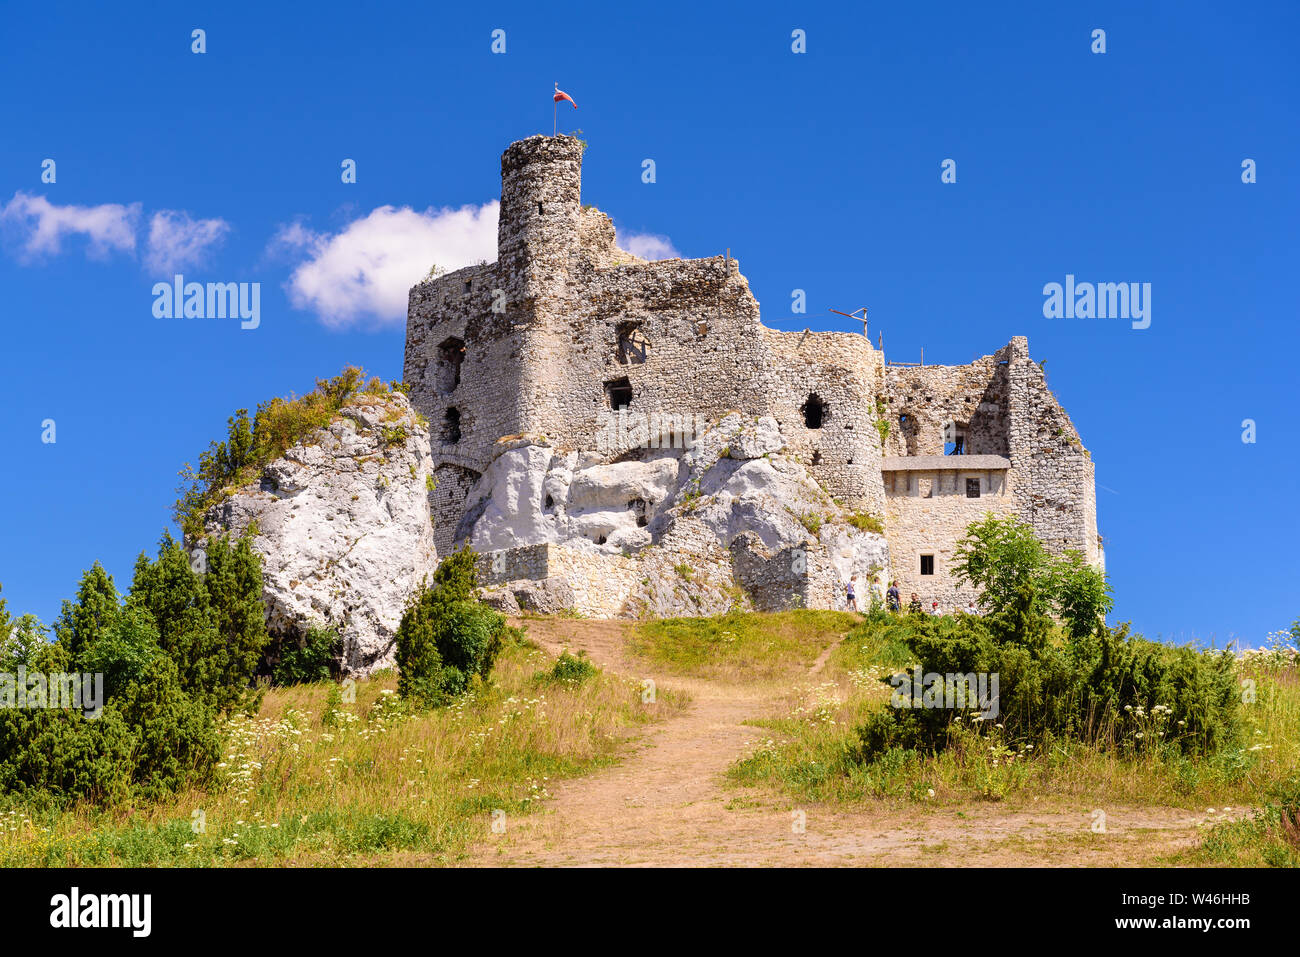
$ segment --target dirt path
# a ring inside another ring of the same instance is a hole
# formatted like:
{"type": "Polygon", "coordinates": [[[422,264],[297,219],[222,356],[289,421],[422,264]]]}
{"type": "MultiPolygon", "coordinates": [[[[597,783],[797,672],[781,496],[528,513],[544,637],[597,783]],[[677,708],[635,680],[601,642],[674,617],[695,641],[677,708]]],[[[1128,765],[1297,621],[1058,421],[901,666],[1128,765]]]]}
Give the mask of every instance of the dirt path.
{"type": "MultiPolygon", "coordinates": [[[[787,866],[886,865],[983,866],[1010,865],[1067,866],[1135,866],[1189,846],[1199,839],[1197,825],[1203,816],[1183,810],[1160,808],[1108,808],[1106,834],[1092,834],[1090,809],[1010,811],[997,805],[934,809],[885,803],[859,812],[814,806],[796,808],[788,797],[764,790],[733,787],[723,781],[724,771],[758,741],[763,731],[741,722],[769,713],[775,701],[763,689],[675,677],[660,684],[689,692],[693,700],[684,714],[649,729],[624,761],[613,768],[552,786],[553,799],[545,812],[511,820],[506,833],[479,845],[468,863],[483,866],[787,866]],[[799,830],[796,810],[803,813],[803,831],[799,830]]],[[[626,653],[627,623],[601,621],[531,621],[529,635],[550,652],[585,650],[593,661],[611,671],[641,678],[643,671],[626,653]]],[[[832,644],[809,670],[810,677],[820,672],[831,655],[832,644]]]]}

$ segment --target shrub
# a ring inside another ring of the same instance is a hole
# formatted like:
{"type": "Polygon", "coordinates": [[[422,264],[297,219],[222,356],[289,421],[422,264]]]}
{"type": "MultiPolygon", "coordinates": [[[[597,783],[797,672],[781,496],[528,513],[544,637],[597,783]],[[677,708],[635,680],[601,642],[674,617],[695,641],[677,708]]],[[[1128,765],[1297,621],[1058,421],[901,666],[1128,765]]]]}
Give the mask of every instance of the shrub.
{"type": "Polygon", "coordinates": [[[311,626],[305,634],[285,639],[272,654],[273,661],[270,671],[273,684],[279,686],[316,682],[330,679],[341,654],[342,644],[337,632],[332,629],[311,626]]]}
{"type": "Polygon", "coordinates": [[[120,713],[126,725],[133,730],[132,777],[136,792],[147,799],[156,799],[189,786],[201,786],[209,782],[221,753],[220,742],[211,706],[201,699],[183,692],[176,664],[163,655],[151,660],[137,679],[130,682],[121,694],[111,699],[112,707],[120,713]]]}
{"type": "MultiPolygon", "coordinates": [[[[1131,751],[1170,747],[1186,753],[1206,754],[1237,741],[1239,733],[1239,703],[1234,658],[1227,652],[1216,654],[1168,646],[1129,635],[1127,626],[1102,630],[1087,641],[1060,634],[1048,617],[1031,612],[1036,603],[1026,585],[1013,607],[1000,616],[943,618],[920,617],[909,621],[903,639],[924,675],[997,674],[998,683],[997,721],[1009,745],[1042,744],[1054,737],[1068,737],[1131,751]]],[[[955,726],[980,728],[978,703],[965,707],[896,707],[872,714],[858,729],[860,760],[871,760],[893,747],[933,752],[944,749],[955,726]]]]}
{"type": "Polygon", "coordinates": [[[1010,608],[1020,595],[1031,595],[1033,603],[1027,614],[1059,614],[1072,635],[1082,636],[1095,630],[1112,607],[1111,590],[1102,573],[1089,565],[1077,551],[1068,551],[1059,559],[1049,555],[1028,524],[1013,517],[1000,519],[989,513],[983,520],[972,523],[954,551],[954,579],[977,586],[981,590],[980,602],[986,610],[998,613],[1010,608]]]}
{"type": "Polygon", "coordinates": [[[598,673],[599,669],[588,660],[585,650],[580,650],[576,656],[569,654],[566,650],[561,653],[550,671],[541,673],[550,681],[572,684],[579,684],[598,673]]]}
{"type": "Polygon", "coordinates": [[[817,535],[823,523],[823,517],[819,514],[810,512],[798,515],[798,519],[808,532],[813,535],[817,535]]]}
{"type": "Polygon", "coordinates": [[[58,802],[81,799],[111,806],[136,795],[149,799],[208,781],[220,753],[220,741],[210,707],[182,692],[173,662],[147,640],[155,633],[146,616],[127,610],[106,625],[103,635],[91,637],[80,662],[74,662],[67,648],[60,644],[46,645],[27,664],[32,671],[61,672],[107,664],[114,678],[105,680],[106,703],[97,717],[89,720],[80,710],[59,708],[0,708],[0,791],[41,792],[58,802]],[[143,659],[144,664],[136,674],[130,672],[143,659]]]}
{"type": "Polygon", "coordinates": [[[506,625],[504,617],[476,601],[475,593],[474,553],[467,547],[443,560],[435,572],[433,585],[421,588],[405,611],[396,636],[396,657],[399,670],[398,692],[404,698],[429,706],[437,706],[464,692],[473,676],[487,677],[501,648],[506,625]]]}
{"type": "Polygon", "coordinates": [[[849,515],[847,519],[848,523],[859,530],[866,531],[878,534],[884,534],[884,526],[878,517],[869,513],[857,512],[849,515]]]}
{"type": "Polygon", "coordinates": [[[0,708],[0,792],[44,792],[57,800],[84,799],[103,804],[118,804],[129,797],[131,788],[132,756],[137,740],[116,709],[110,705],[92,722],[75,710],[35,708],[0,708]]]}
{"type": "Polygon", "coordinates": [[[180,545],[165,534],[156,562],[141,554],[125,605],[111,578],[98,563],[82,575],[74,601],[65,601],[54,625],[55,643],[45,643],[41,625],[28,615],[14,625],[5,613],[0,615],[0,665],[23,663],[30,673],[76,673],[103,678],[98,715],[91,714],[92,702],[83,702],[81,710],[63,707],[0,708],[0,791],[40,792],[56,802],[82,799],[110,805],[133,797],[152,799],[209,781],[221,750],[215,712],[248,705],[257,698],[250,686],[251,674],[266,642],[260,564],[246,537],[233,544],[226,538],[212,541],[198,572],[180,545]]]}
{"type": "Polygon", "coordinates": [[[106,697],[113,697],[126,688],[129,683],[141,679],[152,662],[162,656],[157,629],[151,616],[137,608],[128,608],[120,611],[86,646],[75,663],[80,672],[104,675],[104,689],[106,697]]]}
{"type": "Polygon", "coordinates": [[[209,539],[206,546],[206,574],[194,570],[191,557],[169,535],[164,535],[156,562],[142,554],[138,557],[127,605],[148,612],[157,626],[160,646],[177,665],[182,688],[224,712],[251,708],[258,698],[251,681],[269,639],[265,624],[260,560],[248,535],[232,544],[227,537],[209,539]]]}

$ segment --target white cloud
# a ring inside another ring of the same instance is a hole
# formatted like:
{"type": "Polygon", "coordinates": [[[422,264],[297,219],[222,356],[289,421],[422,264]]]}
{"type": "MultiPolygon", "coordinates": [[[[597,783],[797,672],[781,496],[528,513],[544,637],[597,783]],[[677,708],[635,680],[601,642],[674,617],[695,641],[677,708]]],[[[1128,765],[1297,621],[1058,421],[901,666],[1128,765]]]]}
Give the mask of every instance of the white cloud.
{"type": "Polygon", "coordinates": [[[97,258],[107,256],[111,250],[134,252],[136,244],[136,231],[142,205],[103,204],[96,206],[54,205],[45,196],[30,195],[18,190],[8,204],[0,206],[0,221],[20,237],[22,257],[28,260],[58,254],[65,236],[82,235],[89,240],[88,254],[97,258]]]}
{"type": "Polygon", "coordinates": [[[617,235],[616,243],[619,247],[642,259],[657,260],[682,257],[680,253],[676,250],[668,236],[645,233],[637,234],[620,232],[617,235]]]}
{"type": "Polygon", "coordinates": [[[159,273],[172,273],[186,267],[200,264],[211,249],[220,244],[231,227],[223,218],[194,220],[185,211],[163,210],[154,214],[150,222],[145,261],[146,268],[159,273]]]}
{"type": "Polygon", "coordinates": [[[421,213],[408,207],[381,206],[336,234],[315,233],[298,223],[282,227],[272,241],[269,252],[289,251],[309,257],[295,268],[288,282],[289,300],[297,308],[314,310],[328,326],[342,326],[367,318],[389,323],[406,318],[409,288],[424,277],[435,263],[447,272],[496,257],[499,202],[492,201],[481,206],[468,205],[457,209],[428,209],[421,213]]]}

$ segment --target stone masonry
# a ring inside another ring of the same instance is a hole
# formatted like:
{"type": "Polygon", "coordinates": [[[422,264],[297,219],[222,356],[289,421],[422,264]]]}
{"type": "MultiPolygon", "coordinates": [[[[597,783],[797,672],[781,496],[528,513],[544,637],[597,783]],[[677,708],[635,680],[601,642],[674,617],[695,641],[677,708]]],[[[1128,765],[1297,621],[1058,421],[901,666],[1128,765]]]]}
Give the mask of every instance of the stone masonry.
{"type": "MultiPolygon", "coordinates": [[[[498,456],[528,454],[539,469],[588,470],[651,459],[658,471],[677,469],[646,449],[690,444],[692,422],[713,426],[735,413],[748,423],[775,421],[776,443],[741,458],[774,457],[797,465],[825,496],[837,524],[868,515],[883,525],[889,562],[870,565],[897,579],[905,599],[913,591],[947,611],[975,597],[950,579],[952,549],[968,523],[990,511],[1027,520],[1053,552],[1077,548],[1096,566],[1104,561],[1097,532],[1093,464],[1071,421],[1048,388],[1023,336],[967,366],[891,366],[863,335],[835,332],[781,332],[764,327],[748,283],[730,256],[644,261],[617,247],[610,217],[580,202],[582,141],[565,135],[513,142],[503,155],[498,260],[424,280],[410,291],[404,371],[412,404],[429,419],[435,484],[429,501],[439,555],[473,540],[487,503],[504,500],[483,478],[498,456]],[[609,427],[619,414],[651,423],[638,433],[609,427]]],[[[495,541],[482,569],[491,582],[516,581],[548,603],[613,615],[666,611],[659,599],[636,598],[645,569],[627,561],[690,525],[679,493],[629,497],[629,522],[568,523],[570,540],[495,541]],[[610,542],[610,529],[633,526],[646,529],[610,542]]],[[[709,545],[709,573],[725,562],[762,608],[775,606],[771,574],[793,539],[767,542],[760,560],[744,550],[748,534],[734,528],[709,545]],[[762,583],[742,573],[757,560],[768,568],[762,583]]],[[[843,592],[827,577],[812,586],[788,586],[799,603],[835,607],[843,592]]],[[[838,566],[857,568],[868,549],[857,540],[838,566]]],[[[820,561],[832,578],[830,535],[821,534],[820,561]]],[[[754,441],[752,423],[743,434],[729,426],[737,441],[754,441]]],[[[510,507],[546,510],[546,504],[518,502],[510,507]]]]}

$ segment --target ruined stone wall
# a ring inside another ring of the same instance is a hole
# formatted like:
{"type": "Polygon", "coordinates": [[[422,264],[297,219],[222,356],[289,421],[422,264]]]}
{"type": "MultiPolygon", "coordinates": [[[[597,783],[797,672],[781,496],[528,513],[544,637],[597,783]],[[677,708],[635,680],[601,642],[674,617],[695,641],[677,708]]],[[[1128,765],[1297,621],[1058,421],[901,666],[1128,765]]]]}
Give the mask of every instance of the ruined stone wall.
{"type": "Polygon", "coordinates": [[[1002,351],[998,354],[983,357],[968,365],[956,366],[939,365],[916,367],[889,366],[885,370],[887,417],[891,428],[886,443],[886,456],[944,454],[942,428],[945,421],[954,421],[965,434],[965,454],[1008,455],[1007,407],[1009,389],[1002,351]]]}
{"type": "Polygon", "coordinates": [[[1081,551],[1090,563],[1099,564],[1093,463],[1068,415],[1048,388],[1043,369],[1029,358],[1027,339],[1017,336],[1008,348],[1009,406],[1009,454],[1013,467],[1011,482],[1018,515],[1033,526],[1039,538],[1054,554],[1070,548],[1081,551]]]}
{"type": "Polygon", "coordinates": [[[904,608],[912,592],[916,592],[929,612],[931,601],[939,600],[941,611],[946,614],[976,598],[976,590],[953,581],[951,573],[954,545],[964,534],[970,523],[980,520],[989,512],[1003,518],[1016,512],[1005,470],[970,471],[953,469],[941,471],[900,471],[887,474],[884,483],[886,495],[886,536],[889,540],[892,576],[897,580],[904,608]],[[934,555],[934,574],[921,575],[921,555],[934,555]],[[966,497],[966,479],[977,479],[980,483],[980,498],[966,497]]]}
{"type": "Polygon", "coordinates": [[[770,410],[790,439],[789,455],[807,466],[815,479],[845,506],[883,516],[884,496],[880,477],[881,441],[876,425],[876,404],[883,387],[883,358],[863,335],[831,332],[782,332],[763,330],[772,357],[767,387],[770,410]],[[820,415],[820,425],[809,428],[809,414],[820,415]]]}
{"type": "MultiPolygon", "coordinates": [[[[863,335],[829,332],[784,332],[764,328],[747,281],[731,257],[647,262],[617,247],[610,217],[581,202],[582,142],[572,137],[536,137],[513,143],[502,156],[502,196],[496,261],[423,281],[411,290],[404,373],[413,405],[429,419],[436,486],[429,497],[441,553],[465,537],[479,516],[466,512],[470,490],[501,452],[521,440],[605,462],[644,456],[645,433],[616,434],[619,406],[626,420],[687,424],[686,436],[673,429],[673,446],[734,410],[753,420],[771,415],[786,440],[785,456],[804,465],[820,489],[846,509],[883,517],[900,588],[951,608],[973,597],[950,581],[951,549],[970,523],[989,511],[1023,517],[1053,551],[1076,547],[1100,564],[1092,462],[1020,336],[994,354],[960,366],[888,366],[863,335]],[[1001,457],[996,469],[973,469],[973,463],[941,463],[925,471],[885,462],[888,457],[943,456],[943,423],[955,422],[967,456],[1001,457]],[[921,553],[935,555],[935,575],[919,575],[921,553]],[[966,498],[965,478],[981,479],[981,498],[966,498]],[[889,424],[883,443],[877,424],[889,424]]],[[[771,555],[733,556],[713,545],[698,551],[685,538],[672,545],[702,571],[695,587],[672,576],[681,558],[641,559],[653,582],[627,580],[633,565],[608,554],[547,551],[512,557],[510,597],[528,607],[576,608],[590,614],[658,613],[678,607],[679,592],[699,598],[699,614],[727,608],[735,569],[746,565],[750,597],[760,606],[784,607],[791,601],[822,608],[837,601],[842,569],[809,569],[795,582],[771,555]],[[671,596],[658,593],[661,578],[674,588],[671,596]]]]}
{"type": "MultiPolygon", "coordinates": [[[[838,333],[784,334],[762,328],[758,306],[735,260],[725,257],[647,262],[617,248],[612,221],[597,209],[580,206],[581,144],[571,137],[535,137],[513,144],[502,157],[502,194],[498,263],[461,270],[421,283],[411,291],[405,371],[414,404],[428,416],[435,437],[435,461],[481,472],[496,453],[495,441],[505,435],[543,435],[560,450],[597,449],[614,409],[630,391],[629,413],[691,422],[715,421],[733,409],[755,417],[771,413],[796,436],[797,451],[829,493],[851,506],[879,513],[884,504],[878,474],[880,443],[872,422],[884,364],[864,337],[838,333]],[[814,394],[828,405],[827,424],[820,429],[805,429],[803,407],[814,394]],[[464,342],[459,384],[451,388],[444,346],[464,342]],[[458,416],[460,439],[446,440],[451,409],[458,416]]],[[[451,511],[453,501],[444,495],[439,507],[451,511]]]]}
{"type": "Polygon", "coordinates": [[[597,268],[584,264],[575,275],[574,291],[558,314],[547,319],[553,328],[545,354],[528,359],[540,362],[539,388],[548,395],[548,415],[531,426],[562,449],[595,449],[599,432],[617,403],[618,389],[630,389],[629,413],[715,420],[734,408],[756,417],[766,411],[766,380],[769,363],[760,330],[757,305],[734,261],[716,257],[698,260],[672,260],[597,268]]]}
{"type": "Polygon", "coordinates": [[[1047,388],[1042,368],[1029,357],[1027,339],[1017,336],[999,352],[963,366],[887,367],[885,377],[891,429],[885,448],[888,455],[943,455],[943,422],[953,420],[964,434],[965,455],[1003,455],[1012,461],[1007,483],[1016,515],[1029,524],[1054,554],[1068,548],[1081,550],[1093,565],[1102,562],[1097,540],[1095,488],[1092,462],[1067,414],[1047,388]]]}

